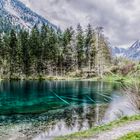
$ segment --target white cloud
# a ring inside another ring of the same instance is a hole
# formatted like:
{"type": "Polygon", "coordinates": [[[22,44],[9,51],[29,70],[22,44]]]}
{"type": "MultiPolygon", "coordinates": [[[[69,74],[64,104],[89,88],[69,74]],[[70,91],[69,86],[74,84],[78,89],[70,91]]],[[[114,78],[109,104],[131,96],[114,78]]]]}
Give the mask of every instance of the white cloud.
{"type": "Polygon", "coordinates": [[[60,28],[65,28],[69,26],[74,26],[79,23],[80,23],[84,26],[85,26],[89,23],[95,26],[103,26],[105,30],[105,34],[109,37],[112,44],[116,46],[123,46],[133,43],[135,40],[140,39],[140,29],[139,31],[140,23],[140,17],[139,19],[140,7],[139,9],[140,1],[138,0],[87,0],[20,0],[25,3],[33,10],[47,18],[50,21],[58,26],[62,27],[60,28]]]}

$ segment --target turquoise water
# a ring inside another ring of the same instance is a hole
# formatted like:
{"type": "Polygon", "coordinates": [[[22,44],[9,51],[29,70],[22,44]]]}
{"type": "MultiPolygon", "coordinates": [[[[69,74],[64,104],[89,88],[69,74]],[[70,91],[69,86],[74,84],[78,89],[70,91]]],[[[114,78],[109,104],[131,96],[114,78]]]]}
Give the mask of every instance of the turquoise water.
{"type": "Polygon", "coordinates": [[[120,117],[129,115],[133,115],[139,113],[139,108],[138,104],[140,95],[130,94],[132,93],[126,94],[122,89],[122,85],[114,83],[101,82],[83,81],[25,81],[1,81],[0,84],[0,140],[7,140],[11,139],[18,140],[50,140],[56,136],[64,135],[88,129],[95,126],[112,121],[120,117]]]}
{"type": "Polygon", "coordinates": [[[107,83],[95,82],[73,81],[69,82],[63,81],[41,81],[43,82],[35,81],[11,81],[13,82],[6,81],[2,81],[0,84],[0,114],[16,114],[39,113],[62,108],[79,104],[94,104],[101,103],[99,104],[107,103],[111,101],[111,97],[116,87],[116,85],[107,83]]]}

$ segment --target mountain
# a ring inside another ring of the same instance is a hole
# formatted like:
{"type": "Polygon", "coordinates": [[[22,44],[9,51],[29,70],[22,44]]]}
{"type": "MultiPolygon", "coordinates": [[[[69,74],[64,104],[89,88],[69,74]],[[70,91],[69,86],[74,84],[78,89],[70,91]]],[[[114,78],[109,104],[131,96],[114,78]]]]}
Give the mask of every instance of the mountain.
{"type": "Polygon", "coordinates": [[[112,47],[112,55],[118,57],[124,56],[126,49],[122,48],[114,47],[112,47]]]}
{"type": "Polygon", "coordinates": [[[43,24],[41,23],[49,24],[47,25],[54,27],[52,28],[56,28],[56,26],[51,23],[47,20],[41,16],[34,12],[23,4],[23,3],[17,0],[0,0],[0,31],[7,31],[12,28],[16,28],[17,29],[21,28],[30,29],[35,25],[37,25],[39,27],[43,24]]]}
{"type": "Polygon", "coordinates": [[[119,56],[123,57],[133,60],[140,60],[140,40],[137,40],[136,42],[132,44],[129,48],[125,49],[124,48],[112,47],[112,55],[117,57],[121,57],[119,56]]]}
{"type": "Polygon", "coordinates": [[[137,40],[131,47],[127,49],[124,56],[127,58],[131,59],[132,60],[140,60],[140,40],[137,40]]]}

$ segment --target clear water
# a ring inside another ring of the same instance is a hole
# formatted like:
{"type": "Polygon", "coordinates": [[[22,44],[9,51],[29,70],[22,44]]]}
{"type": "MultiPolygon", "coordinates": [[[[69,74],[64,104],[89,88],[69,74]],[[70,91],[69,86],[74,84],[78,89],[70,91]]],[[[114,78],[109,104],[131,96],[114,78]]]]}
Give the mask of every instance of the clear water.
{"type": "Polygon", "coordinates": [[[0,114],[16,114],[39,113],[62,108],[69,106],[77,105],[82,104],[92,104],[101,103],[99,104],[107,103],[111,101],[111,97],[114,91],[115,85],[104,83],[96,82],[85,82],[77,81],[73,82],[57,81],[53,82],[47,81],[43,82],[33,81],[27,81],[19,82],[15,81],[11,82],[4,81],[0,83],[0,114]]]}
{"type": "Polygon", "coordinates": [[[123,94],[121,89],[121,85],[113,83],[100,82],[84,81],[41,81],[43,82],[35,81],[2,81],[0,84],[0,139],[8,140],[11,138],[18,140],[19,139],[30,139],[39,140],[50,139],[55,136],[63,135],[68,134],[82,130],[85,130],[101,123],[105,123],[113,120],[124,115],[132,115],[139,112],[139,111],[135,104],[135,100],[137,100],[137,98],[131,102],[130,96],[123,94]]]}

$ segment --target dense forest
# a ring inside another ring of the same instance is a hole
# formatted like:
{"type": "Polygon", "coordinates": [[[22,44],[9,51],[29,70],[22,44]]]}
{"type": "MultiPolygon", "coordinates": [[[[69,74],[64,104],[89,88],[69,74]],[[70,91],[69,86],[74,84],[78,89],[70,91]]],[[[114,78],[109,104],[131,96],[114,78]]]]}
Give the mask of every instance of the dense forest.
{"type": "Polygon", "coordinates": [[[111,53],[109,48],[109,44],[106,38],[103,34],[103,30],[101,26],[95,29],[89,24],[87,28],[83,30],[80,24],[77,27],[76,32],[72,27],[68,28],[64,31],[62,31],[59,29],[55,29],[44,24],[39,30],[36,25],[31,31],[29,31],[22,29],[20,31],[12,30],[8,33],[1,33],[0,36],[0,79],[25,79],[30,77],[35,78],[41,78],[49,76],[62,76],[70,75],[70,73],[78,74],[79,77],[81,73],[85,71],[89,73],[92,72],[99,76],[102,76],[106,67],[108,67],[111,63],[111,53]]]}

